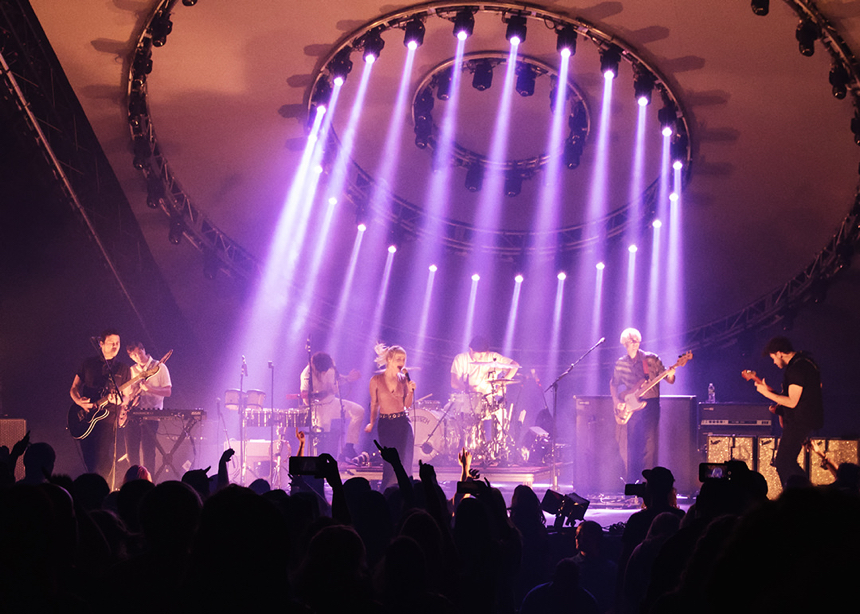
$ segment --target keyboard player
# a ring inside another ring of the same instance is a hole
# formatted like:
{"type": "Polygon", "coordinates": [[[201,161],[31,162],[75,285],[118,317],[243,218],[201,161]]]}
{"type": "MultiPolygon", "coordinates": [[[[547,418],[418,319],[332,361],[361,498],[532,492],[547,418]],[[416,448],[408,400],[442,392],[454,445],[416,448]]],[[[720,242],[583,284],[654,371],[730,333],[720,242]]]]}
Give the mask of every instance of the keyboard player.
{"type": "MultiPolygon", "coordinates": [[[[125,433],[126,454],[129,465],[143,465],[152,472],[156,463],[156,435],[158,427],[158,420],[146,420],[141,417],[133,415],[126,420],[125,426],[120,425],[121,432],[125,433]]],[[[172,388],[170,374],[166,365],[162,363],[155,374],[138,384],[130,405],[130,409],[162,410],[165,398],[171,396],[172,388]]],[[[127,351],[134,364],[131,368],[132,379],[143,371],[156,367],[157,360],[150,356],[142,342],[137,341],[127,346],[127,351]]],[[[126,460],[118,450],[119,460],[126,460]]]]}

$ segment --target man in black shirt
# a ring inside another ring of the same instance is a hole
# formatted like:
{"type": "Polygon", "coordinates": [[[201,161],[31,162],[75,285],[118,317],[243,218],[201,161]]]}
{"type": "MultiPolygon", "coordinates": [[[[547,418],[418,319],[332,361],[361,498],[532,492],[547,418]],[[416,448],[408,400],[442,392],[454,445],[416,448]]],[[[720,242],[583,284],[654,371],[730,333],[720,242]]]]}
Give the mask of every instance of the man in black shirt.
{"type": "Polygon", "coordinates": [[[806,476],[804,472],[798,464],[797,459],[803,444],[814,430],[823,427],[823,408],[821,384],[819,368],[808,354],[795,351],[790,340],[785,337],[778,336],[770,340],[763,351],[763,356],[771,358],[777,367],[784,370],[782,393],[778,394],[768,386],[764,380],[755,383],[757,391],[778,405],[775,411],[780,416],[783,429],[774,463],[783,486],[792,475],[806,476]]]}
{"type": "Polygon", "coordinates": [[[109,395],[108,416],[97,422],[88,436],[80,439],[82,455],[88,472],[97,473],[106,479],[109,485],[113,487],[116,446],[116,423],[119,406],[127,406],[130,395],[118,394],[116,388],[120,387],[130,379],[130,367],[116,359],[120,347],[120,336],[116,330],[105,330],[98,338],[101,355],[86,358],[75,376],[69,393],[73,402],[86,412],[95,411],[95,402],[109,395]]]}

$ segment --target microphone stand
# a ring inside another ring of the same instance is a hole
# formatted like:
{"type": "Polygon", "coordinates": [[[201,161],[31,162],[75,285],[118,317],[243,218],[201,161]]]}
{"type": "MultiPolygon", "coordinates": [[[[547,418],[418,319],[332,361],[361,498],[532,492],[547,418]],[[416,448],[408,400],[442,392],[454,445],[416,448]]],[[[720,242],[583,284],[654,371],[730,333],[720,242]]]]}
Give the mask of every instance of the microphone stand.
{"type": "Polygon", "coordinates": [[[270,376],[271,384],[270,388],[271,400],[270,433],[270,484],[272,488],[275,488],[275,450],[274,452],[276,427],[275,414],[274,377],[274,366],[272,361],[268,361],[268,366],[270,370],[270,376]]]}
{"type": "Polygon", "coordinates": [[[551,389],[553,393],[552,432],[550,438],[551,478],[552,490],[558,491],[558,478],[556,462],[557,419],[558,385],[560,381],[564,378],[587,356],[606,340],[603,336],[602,338],[577,359],[544,390],[544,394],[551,389]]]}

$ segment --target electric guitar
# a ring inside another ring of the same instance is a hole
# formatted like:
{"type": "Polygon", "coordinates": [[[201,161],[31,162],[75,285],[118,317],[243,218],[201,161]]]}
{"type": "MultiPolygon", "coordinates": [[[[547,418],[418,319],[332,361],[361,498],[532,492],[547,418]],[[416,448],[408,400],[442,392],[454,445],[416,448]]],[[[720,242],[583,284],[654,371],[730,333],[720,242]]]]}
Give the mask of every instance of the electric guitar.
{"type": "MultiPolygon", "coordinates": [[[[83,439],[90,435],[97,422],[109,416],[110,410],[108,406],[112,404],[110,400],[114,393],[109,393],[93,403],[93,407],[87,410],[74,403],[70,407],[67,420],[68,430],[74,439],[83,439]]],[[[173,350],[169,350],[166,355],[151,368],[143,371],[119,387],[118,393],[122,394],[141,381],[149,378],[157,373],[161,365],[169,359],[173,350]]]]}
{"type": "MultiPolygon", "coordinates": [[[[778,416],[780,427],[784,427],[783,420],[784,412],[785,408],[777,404],[771,404],[768,409],[772,413],[778,416]]],[[[753,381],[758,384],[764,384],[765,382],[757,376],[756,372],[751,370],[743,370],[741,373],[742,377],[747,381],[753,381]]],[[[768,386],[768,390],[775,393],[773,389],[768,386]]]]}
{"type": "Polygon", "coordinates": [[[641,397],[668,376],[669,372],[673,369],[684,366],[693,356],[691,351],[688,351],[679,357],[676,363],[653,378],[641,381],[635,389],[624,393],[623,401],[617,404],[614,409],[615,420],[618,425],[623,425],[627,423],[635,412],[640,410],[645,407],[646,403],[641,397]]]}
{"type": "Polygon", "coordinates": [[[811,454],[817,455],[819,459],[821,468],[828,470],[832,474],[835,479],[837,475],[837,467],[831,460],[826,457],[826,453],[820,450],[813,439],[806,439],[803,444],[804,448],[811,454]]]}

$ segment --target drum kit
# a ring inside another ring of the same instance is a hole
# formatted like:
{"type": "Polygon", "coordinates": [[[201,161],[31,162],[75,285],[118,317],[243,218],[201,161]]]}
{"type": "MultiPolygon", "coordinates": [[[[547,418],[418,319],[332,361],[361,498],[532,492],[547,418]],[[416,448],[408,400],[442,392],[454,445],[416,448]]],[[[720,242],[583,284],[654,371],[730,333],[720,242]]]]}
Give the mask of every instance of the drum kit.
{"type": "Polygon", "coordinates": [[[521,382],[518,380],[500,377],[490,377],[487,381],[490,391],[485,393],[475,392],[459,392],[451,394],[447,403],[443,407],[439,401],[417,400],[410,414],[414,431],[415,449],[414,458],[427,462],[434,461],[438,463],[448,461],[455,463],[459,451],[464,447],[472,452],[472,461],[487,464],[499,464],[518,461],[512,426],[513,403],[507,403],[507,387],[521,382]]]}

